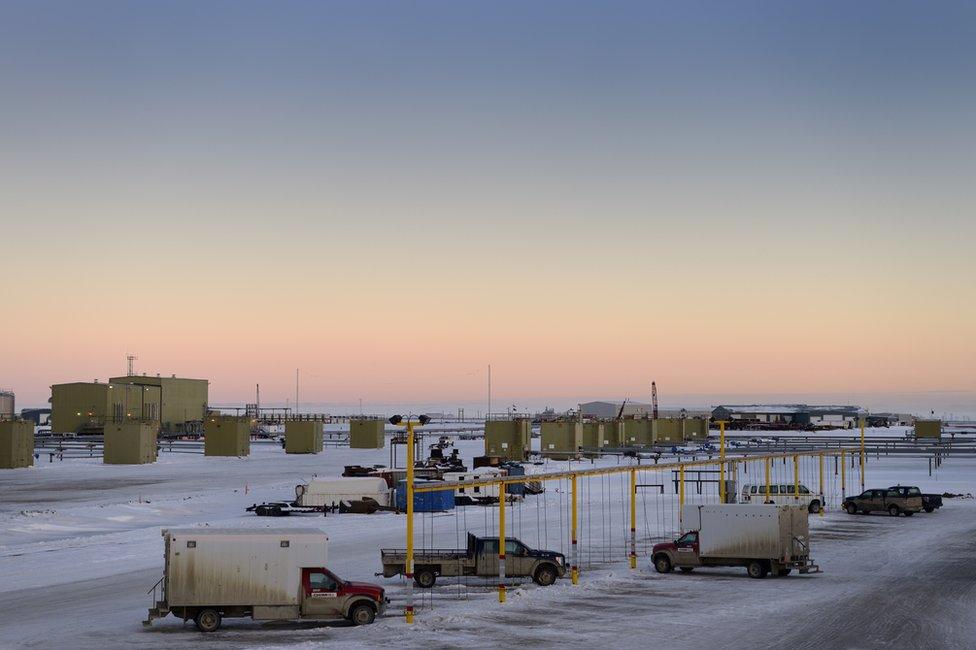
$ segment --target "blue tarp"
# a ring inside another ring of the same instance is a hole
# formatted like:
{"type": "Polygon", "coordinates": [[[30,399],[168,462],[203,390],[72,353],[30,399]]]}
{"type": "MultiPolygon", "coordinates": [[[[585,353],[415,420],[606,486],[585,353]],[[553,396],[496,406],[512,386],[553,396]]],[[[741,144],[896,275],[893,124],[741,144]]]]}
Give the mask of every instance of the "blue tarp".
{"type": "MultiPolygon", "coordinates": [[[[455,509],[454,491],[449,489],[427,492],[414,492],[414,512],[437,512],[455,509]]],[[[397,483],[396,494],[396,507],[401,511],[406,511],[406,481],[402,480],[397,483]]],[[[415,485],[426,485],[439,483],[439,481],[433,481],[415,480],[415,485]]]]}

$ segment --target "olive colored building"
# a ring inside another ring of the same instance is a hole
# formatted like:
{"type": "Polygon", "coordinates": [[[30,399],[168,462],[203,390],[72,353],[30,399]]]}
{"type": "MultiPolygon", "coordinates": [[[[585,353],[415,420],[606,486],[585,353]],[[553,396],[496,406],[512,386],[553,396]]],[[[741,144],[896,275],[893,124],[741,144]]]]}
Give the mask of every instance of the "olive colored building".
{"type": "Polygon", "coordinates": [[[488,420],[485,424],[485,455],[497,457],[515,461],[524,461],[527,457],[530,450],[531,438],[531,421],[525,418],[518,418],[510,420],[488,420]]]}
{"type": "Polygon", "coordinates": [[[316,454],[323,451],[323,425],[322,421],[288,420],[285,423],[285,452],[292,454],[316,454]]]}
{"type": "Polygon", "coordinates": [[[377,449],[385,447],[385,421],[373,418],[356,418],[349,421],[350,427],[349,444],[350,448],[367,449],[377,449]]]}
{"type": "Polygon", "coordinates": [[[110,422],[104,425],[104,448],[103,462],[107,464],[144,464],[156,462],[158,453],[158,423],[154,423],[135,421],[125,421],[120,423],[110,422]]]}
{"type": "Polygon", "coordinates": [[[942,422],[938,419],[916,419],[914,427],[916,439],[924,438],[931,439],[941,439],[942,422]]]}
{"type": "Polygon", "coordinates": [[[206,416],[209,397],[209,382],[204,379],[183,378],[174,376],[164,377],[136,376],[114,377],[109,380],[109,384],[126,384],[157,388],[160,393],[160,410],[159,417],[161,430],[164,434],[199,433],[206,416]]]}
{"type": "Polygon", "coordinates": [[[242,457],[250,455],[251,420],[246,418],[213,414],[206,417],[204,428],[204,446],[205,456],[231,456],[242,457]]]}
{"type": "Polygon", "coordinates": [[[32,422],[21,420],[5,420],[0,422],[0,469],[9,469],[29,467],[33,465],[34,457],[34,427],[32,422]]]}
{"type": "Polygon", "coordinates": [[[52,385],[51,410],[51,429],[53,433],[101,433],[106,422],[121,422],[129,420],[149,422],[158,422],[161,408],[161,388],[157,386],[92,382],[74,382],[52,385]]]}
{"type": "Polygon", "coordinates": [[[582,445],[582,423],[574,421],[546,421],[541,424],[541,450],[544,455],[556,459],[566,459],[574,457],[579,453],[579,449],[582,445]]]}

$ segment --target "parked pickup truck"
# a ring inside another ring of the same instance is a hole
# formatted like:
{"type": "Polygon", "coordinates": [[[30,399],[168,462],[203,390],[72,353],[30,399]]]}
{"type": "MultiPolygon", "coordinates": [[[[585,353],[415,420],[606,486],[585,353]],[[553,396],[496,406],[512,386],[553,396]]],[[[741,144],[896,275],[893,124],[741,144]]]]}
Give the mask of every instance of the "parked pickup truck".
{"type": "MultiPolygon", "coordinates": [[[[468,532],[466,549],[421,549],[414,553],[414,582],[420,588],[430,588],[434,586],[437,576],[468,576],[497,577],[499,570],[499,539],[495,537],[478,537],[468,532]]],[[[566,564],[564,555],[556,552],[532,549],[516,539],[506,538],[505,547],[505,572],[507,577],[530,577],[541,586],[551,586],[556,579],[565,576],[566,564]]],[[[406,549],[381,549],[383,576],[388,578],[406,574],[406,549]]]]}
{"type": "MultiPolygon", "coordinates": [[[[939,494],[932,494],[922,493],[922,504],[923,510],[927,513],[931,513],[943,506],[943,496],[939,494]]],[[[893,486],[888,488],[888,490],[896,490],[904,486],[893,486]]]]}
{"type": "Polygon", "coordinates": [[[162,530],[165,543],[163,576],[152,589],[153,603],[144,626],[171,613],[178,618],[195,621],[197,628],[204,632],[215,632],[226,617],[250,617],[256,620],[324,620],[344,618],[358,625],[372,623],[376,615],[383,613],[388,602],[383,588],[373,584],[341,580],[327,568],[327,536],[320,530],[301,528],[262,529],[258,530],[190,528],[162,530]]]}
{"type": "Polygon", "coordinates": [[[887,512],[892,516],[904,515],[911,516],[923,509],[923,498],[920,489],[916,487],[898,486],[892,488],[882,489],[867,489],[859,495],[847,497],[841,505],[849,514],[866,514],[872,512],[887,512]]]}
{"type": "Polygon", "coordinates": [[[669,573],[676,567],[685,573],[700,567],[745,566],[750,577],[763,579],[770,571],[779,576],[786,576],[795,568],[801,573],[815,573],[821,571],[809,558],[809,531],[807,506],[765,504],[759,505],[726,504],[718,505],[684,506],[682,510],[682,522],[687,532],[675,541],[657,544],[652,548],[652,559],[655,569],[660,573],[669,573]]]}

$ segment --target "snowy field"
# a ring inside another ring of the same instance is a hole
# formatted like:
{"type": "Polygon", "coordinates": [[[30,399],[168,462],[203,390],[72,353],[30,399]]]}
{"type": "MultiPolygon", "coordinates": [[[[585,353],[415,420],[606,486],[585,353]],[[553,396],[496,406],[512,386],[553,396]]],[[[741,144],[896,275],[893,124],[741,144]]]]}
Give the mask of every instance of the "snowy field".
{"type": "MultiPolygon", "coordinates": [[[[108,466],[97,460],[40,461],[33,469],[0,471],[0,647],[124,648],[213,647],[308,647],[336,643],[344,647],[406,646],[410,647],[619,646],[647,639],[666,648],[735,647],[919,647],[973,647],[976,629],[972,613],[976,604],[976,501],[948,498],[942,511],[913,517],[851,516],[838,511],[839,477],[828,462],[825,481],[829,510],[823,517],[811,516],[813,555],[824,574],[752,581],[742,569],[712,569],[687,575],[654,573],[645,554],[652,544],[678,531],[676,499],[669,472],[641,471],[638,507],[639,569],[631,572],[626,563],[628,519],[627,474],[580,481],[580,541],[583,571],[578,587],[564,579],[548,589],[529,584],[513,586],[504,605],[486,582],[469,578],[465,583],[444,580],[420,598],[416,624],[408,627],[401,614],[409,585],[404,580],[380,578],[379,548],[404,546],[404,516],[392,514],[291,517],[288,526],[320,527],[330,535],[329,564],[341,577],[383,583],[393,601],[387,615],[365,629],[339,624],[262,624],[231,618],[218,633],[206,636],[170,616],[145,630],[141,624],[151,600],[146,593],[162,574],[162,527],[204,525],[259,528],[282,525],[281,519],[256,518],[243,509],[256,501],[292,499],[294,485],[316,476],[337,476],[347,464],[388,464],[389,450],[328,449],[316,456],[286,455],[274,444],[254,444],[250,458],[205,458],[201,454],[163,453],[158,464],[143,466],[108,466]]],[[[976,459],[950,458],[929,478],[926,458],[884,457],[868,460],[867,487],[913,484],[928,492],[976,493],[976,459]]],[[[550,482],[545,493],[508,508],[508,534],[533,545],[569,553],[568,482],[550,482]]],[[[463,545],[465,532],[495,533],[498,507],[471,506],[449,514],[417,515],[417,547],[463,545]]],[[[715,485],[705,484],[701,495],[688,483],[687,501],[716,502],[715,485]]],[[[483,441],[458,441],[465,462],[482,453],[483,441]]],[[[805,462],[800,479],[813,489],[818,479],[815,461],[805,462]]],[[[774,482],[792,482],[792,466],[774,467],[774,482]]],[[[757,479],[757,466],[740,468],[739,483],[757,479]]],[[[847,494],[859,492],[859,476],[848,473],[847,494]]],[[[616,465],[632,461],[612,458],[581,466],[616,465]]],[[[568,463],[550,462],[539,470],[565,469],[568,463]]],[[[870,433],[900,435],[895,429],[870,433]]]]}

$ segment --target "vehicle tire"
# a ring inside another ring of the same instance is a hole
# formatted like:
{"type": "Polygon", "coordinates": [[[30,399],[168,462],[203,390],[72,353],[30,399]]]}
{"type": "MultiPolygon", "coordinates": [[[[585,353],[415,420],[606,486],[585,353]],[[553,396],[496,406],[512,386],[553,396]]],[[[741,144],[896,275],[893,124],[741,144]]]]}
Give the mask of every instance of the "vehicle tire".
{"type": "Polygon", "coordinates": [[[858,510],[856,505],[853,503],[848,503],[846,506],[846,510],[848,514],[853,515],[857,514],[858,510]]]}
{"type": "Polygon", "coordinates": [[[540,586],[551,586],[556,580],[558,573],[552,566],[544,565],[537,569],[533,577],[534,582],[540,586]]]}
{"type": "Polygon", "coordinates": [[[684,573],[689,573],[693,572],[694,568],[695,567],[679,567],[680,571],[684,573]]]}
{"type": "Polygon", "coordinates": [[[900,512],[900,511],[897,505],[891,505],[888,510],[889,515],[895,517],[899,516],[900,512]]]}
{"type": "Polygon", "coordinates": [[[791,568],[782,568],[777,570],[777,576],[780,577],[784,577],[789,576],[791,572],[791,568]]]}
{"type": "Polygon", "coordinates": [[[814,500],[809,504],[808,508],[808,512],[812,514],[818,514],[821,510],[821,502],[818,500],[814,500]]]}
{"type": "Polygon", "coordinates": [[[924,509],[926,513],[930,513],[934,512],[935,508],[931,506],[926,506],[924,509]]]}
{"type": "Polygon", "coordinates": [[[654,558],[654,564],[655,570],[659,573],[670,573],[673,569],[672,563],[669,557],[665,554],[661,554],[654,558]]]}
{"type": "Polygon", "coordinates": [[[354,605],[350,611],[348,618],[353,624],[358,626],[371,624],[375,621],[376,612],[374,607],[366,603],[359,603],[361,604],[354,605]]]}
{"type": "Polygon", "coordinates": [[[906,517],[910,517],[913,516],[914,512],[910,511],[907,511],[904,513],[906,517]]]}
{"type": "Polygon", "coordinates": [[[197,628],[202,632],[209,633],[214,632],[220,628],[222,621],[221,614],[215,609],[201,609],[196,615],[194,620],[197,628]]]}
{"type": "Polygon", "coordinates": [[[747,572],[750,577],[758,579],[764,578],[768,572],[766,565],[760,561],[751,561],[747,567],[747,572]]]}
{"type": "Polygon", "coordinates": [[[416,586],[425,589],[432,588],[436,582],[436,573],[430,569],[422,569],[415,573],[414,578],[416,586]]]}

